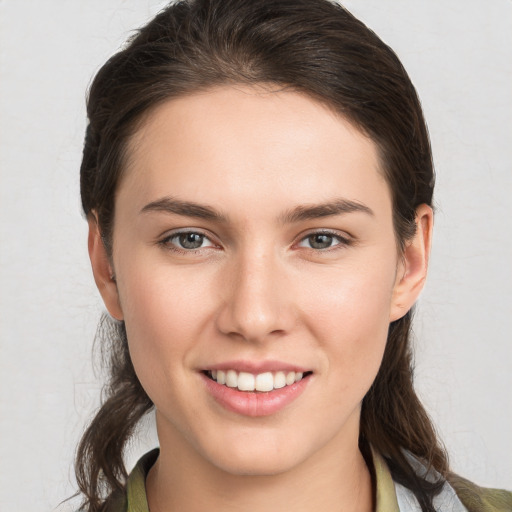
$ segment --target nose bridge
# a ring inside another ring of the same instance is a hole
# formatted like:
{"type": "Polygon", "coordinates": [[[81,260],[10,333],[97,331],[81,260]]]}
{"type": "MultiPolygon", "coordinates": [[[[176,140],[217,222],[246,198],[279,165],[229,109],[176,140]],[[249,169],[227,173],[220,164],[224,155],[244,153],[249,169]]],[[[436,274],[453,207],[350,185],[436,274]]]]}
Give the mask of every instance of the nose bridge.
{"type": "Polygon", "coordinates": [[[222,308],[219,315],[219,329],[226,334],[236,334],[249,341],[263,341],[269,334],[288,331],[290,325],[291,305],[288,300],[288,291],[283,282],[285,278],[283,269],[274,250],[270,247],[248,248],[240,253],[231,267],[222,308]]]}

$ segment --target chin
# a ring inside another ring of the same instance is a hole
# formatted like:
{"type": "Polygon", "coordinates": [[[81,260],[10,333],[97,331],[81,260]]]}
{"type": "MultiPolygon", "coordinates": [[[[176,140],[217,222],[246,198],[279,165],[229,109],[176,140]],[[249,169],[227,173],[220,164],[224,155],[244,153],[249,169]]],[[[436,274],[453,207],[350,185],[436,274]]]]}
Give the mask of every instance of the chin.
{"type": "Polygon", "coordinates": [[[292,435],[284,436],[270,432],[255,432],[253,428],[241,435],[233,434],[211,445],[203,451],[202,456],[209,459],[210,463],[226,473],[241,476],[269,476],[285,473],[300,465],[310,457],[305,440],[292,435]]]}
{"type": "Polygon", "coordinates": [[[211,462],[221,470],[235,476],[273,476],[285,473],[298,466],[301,462],[300,458],[294,457],[284,457],[274,451],[268,450],[263,450],[256,448],[259,453],[251,453],[247,451],[236,456],[217,458],[211,462]]]}

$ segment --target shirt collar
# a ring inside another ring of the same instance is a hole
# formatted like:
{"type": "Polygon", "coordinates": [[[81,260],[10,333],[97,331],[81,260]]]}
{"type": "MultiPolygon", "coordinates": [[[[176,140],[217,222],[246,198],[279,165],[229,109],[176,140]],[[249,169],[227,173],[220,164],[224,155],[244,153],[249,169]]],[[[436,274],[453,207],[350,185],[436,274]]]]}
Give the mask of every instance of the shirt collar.
{"type": "Polygon", "coordinates": [[[372,448],[371,450],[376,482],[376,512],[400,512],[396,494],[395,487],[390,471],[385,461],[381,455],[372,448]]]}
{"type": "Polygon", "coordinates": [[[127,495],[127,512],[149,512],[149,507],[147,501],[145,482],[149,471],[156,461],[159,454],[159,449],[157,448],[145,454],[138,462],[130,474],[126,485],[127,495]]]}

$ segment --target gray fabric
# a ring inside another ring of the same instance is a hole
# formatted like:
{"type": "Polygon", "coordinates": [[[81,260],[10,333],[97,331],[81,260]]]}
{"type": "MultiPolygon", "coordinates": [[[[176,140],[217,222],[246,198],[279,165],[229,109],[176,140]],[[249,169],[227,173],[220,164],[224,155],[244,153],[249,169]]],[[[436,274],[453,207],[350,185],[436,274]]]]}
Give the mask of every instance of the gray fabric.
{"type": "MultiPolygon", "coordinates": [[[[434,498],[433,502],[436,512],[468,512],[468,510],[462,503],[457,496],[453,488],[447,483],[446,483],[443,488],[442,492],[434,498]]],[[[396,494],[400,512],[421,512],[421,508],[412,491],[399,484],[395,483],[396,494]]]]}
{"type": "MultiPolygon", "coordinates": [[[[468,512],[468,510],[461,502],[452,486],[447,481],[441,492],[434,498],[433,502],[436,512],[468,512]]],[[[401,485],[394,482],[400,512],[421,512],[421,508],[417,500],[412,491],[401,485]]],[[[440,476],[438,472],[433,469],[428,470],[425,466],[409,452],[404,451],[408,461],[418,475],[425,477],[429,481],[433,482],[439,480],[440,476]]]]}

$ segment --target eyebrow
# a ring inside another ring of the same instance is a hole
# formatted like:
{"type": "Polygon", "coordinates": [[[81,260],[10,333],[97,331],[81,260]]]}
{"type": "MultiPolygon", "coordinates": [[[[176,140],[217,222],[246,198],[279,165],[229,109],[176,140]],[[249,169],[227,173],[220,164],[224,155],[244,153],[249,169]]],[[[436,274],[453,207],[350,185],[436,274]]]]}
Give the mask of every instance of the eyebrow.
{"type": "Polygon", "coordinates": [[[283,223],[292,223],[330,216],[334,216],[344,214],[355,212],[361,212],[371,216],[375,216],[373,210],[367,206],[359,202],[342,198],[338,198],[331,201],[316,205],[309,206],[305,205],[300,205],[290,210],[280,217],[283,223]]]}
{"type": "Polygon", "coordinates": [[[221,222],[226,222],[226,217],[222,214],[210,206],[204,205],[189,201],[184,201],[169,197],[165,197],[147,204],[142,208],[140,213],[155,212],[161,212],[197,218],[207,220],[221,222]]]}
{"type": "MultiPolygon", "coordinates": [[[[307,205],[300,205],[284,213],[279,219],[281,223],[288,224],[330,216],[345,214],[355,212],[361,212],[374,217],[374,212],[367,206],[359,202],[342,198],[338,198],[328,202],[309,206],[307,205]]],[[[149,203],[142,208],[140,213],[155,212],[160,212],[173,214],[226,223],[228,218],[211,206],[199,204],[191,201],[184,201],[171,197],[165,197],[149,203]]]]}

